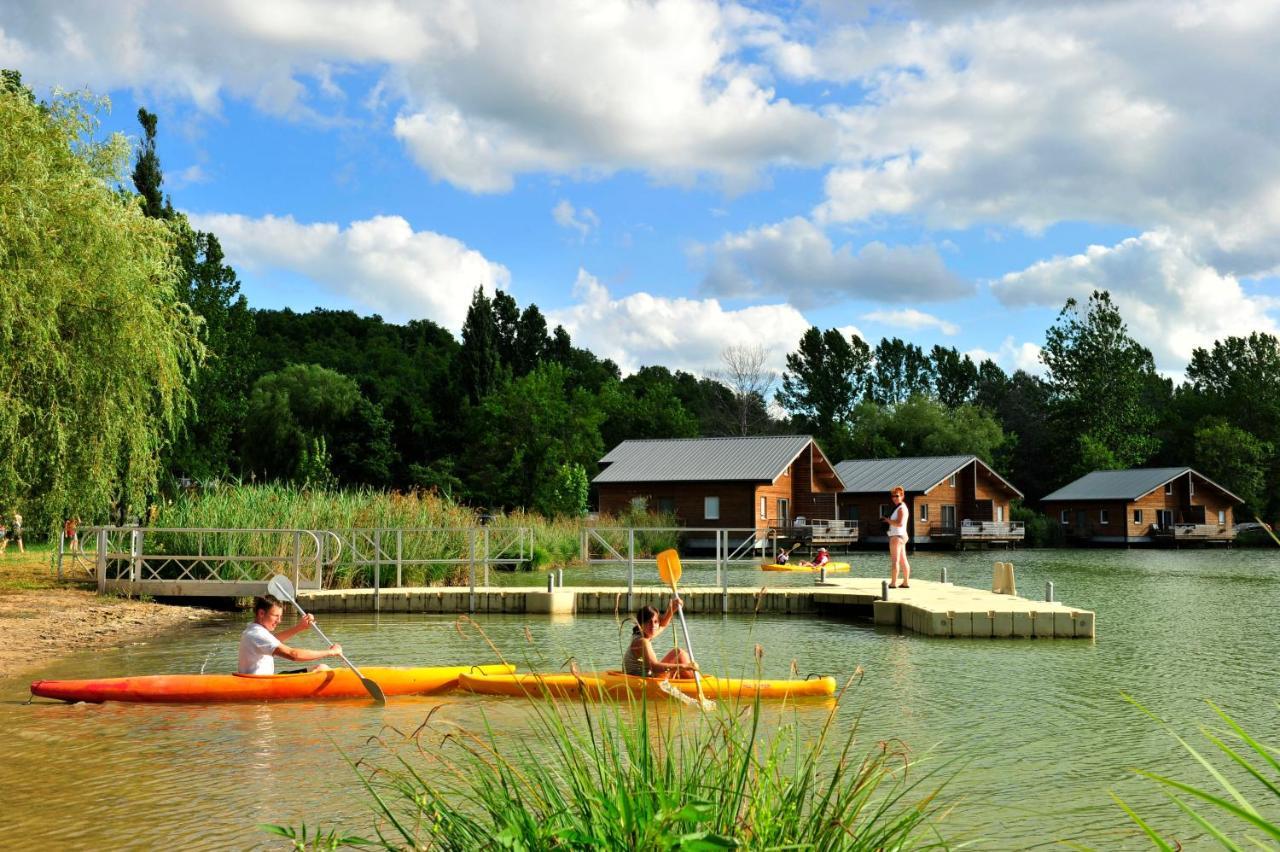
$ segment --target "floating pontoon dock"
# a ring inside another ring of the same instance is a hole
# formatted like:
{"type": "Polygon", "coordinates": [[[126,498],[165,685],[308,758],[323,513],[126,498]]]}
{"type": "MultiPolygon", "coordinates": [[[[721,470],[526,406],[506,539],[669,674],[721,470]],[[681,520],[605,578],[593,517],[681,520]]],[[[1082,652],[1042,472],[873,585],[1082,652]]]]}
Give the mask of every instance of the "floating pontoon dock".
{"type": "MultiPolygon", "coordinates": [[[[690,587],[679,590],[687,614],[694,616],[705,613],[815,615],[868,618],[878,625],[891,626],[926,636],[964,638],[1095,638],[1095,613],[1057,602],[1039,601],[951,584],[912,579],[910,589],[890,589],[884,599],[881,580],[874,578],[827,579],[827,583],[811,587],[747,588],[690,587]]],[[[642,605],[665,606],[671,591],[664,587],[637,587],[631,590],[615,587],[508,588],[449,587],[300,591],[298,597],[308,611],[320,613],[343,612],[525,614],[617,614],[623,618],[642,605]]]]}

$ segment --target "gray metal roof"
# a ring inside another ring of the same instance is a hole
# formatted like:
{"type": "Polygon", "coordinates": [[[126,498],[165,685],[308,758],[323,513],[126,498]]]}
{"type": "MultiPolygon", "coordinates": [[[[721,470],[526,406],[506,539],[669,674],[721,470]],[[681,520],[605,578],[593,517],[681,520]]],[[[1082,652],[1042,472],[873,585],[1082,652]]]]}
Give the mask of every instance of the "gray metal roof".
{"type": "Polygon", "coordinates": [[[836,465],[837,473],[845,484],[845,493],[861,493],[886,492],[899,485],[907,492],[925,492],[965,466],[976,461],[1021,498],[1022,493],[1011,484],[974,455],[882,459],[846,460],[836,465]]]}
{"type": "Polygon", "coordinates": [[[813,439],[805,434],[786,436],[636,440],[624,441],[604,456],[600,463],[609,465],[592,480],[599,483],[744,480],[749,481],[772,481],[782,474],[813,439]]]}
{"type": "Polygon", "coordinates": [[[1094,471],[1074,481],[1043,498],[1042,502],[1059,501],[1114,499],[1119,500],[1135,500],[1184,474],[1192,473],[1242,503],[1239,497],[1201,474],[1188,467],[1167,467],[1161,468],[1094,471]]]}

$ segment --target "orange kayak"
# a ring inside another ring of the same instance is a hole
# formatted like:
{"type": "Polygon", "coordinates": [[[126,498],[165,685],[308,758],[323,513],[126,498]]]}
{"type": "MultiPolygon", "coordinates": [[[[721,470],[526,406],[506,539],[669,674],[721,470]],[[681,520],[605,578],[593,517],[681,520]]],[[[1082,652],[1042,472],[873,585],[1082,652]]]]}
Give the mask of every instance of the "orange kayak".
{"type": "MultiPolygon", "coordinates": [[[[656,699],[669,697],[660,684],[663,679],[629,676],[617,670],[576,675],[565,673],[539,674],[494,674],[471,672],[462,674],[459,679],[459,689],[480,694],[515,696],[545,696],[599,699],[646,695],[656,699]]],[[[758,680],[704,676],[702,680],[703,694],[710,699],[755,698],[829,697],[835,693],[836,683],[832,676],[803,680],[758,680]]],[[[697,697],[697,687],[693,679],[667,679],[668,683],[686,696],[697,697]]]]}
{"type": "MultiPolygon", "coordinates": [[[[244,701],[356,698],[368,697],[368,693],[351,669],[341,668],[326,671],[270,675],[212,674],[182,674],[75,680],[45,680],[32,682],[31,695],[63,700],[97,703],[108,701],[167,703],[198,703],[244,701]]],[[[378,684],[386,695],[412,695],[444,692],[456,687],[460,676],[468,672],[490,675],[509,674],[515,670],[512,665],[487,665],[483,666],[393,667],[364,667],[362,675],[378,684]]]]}

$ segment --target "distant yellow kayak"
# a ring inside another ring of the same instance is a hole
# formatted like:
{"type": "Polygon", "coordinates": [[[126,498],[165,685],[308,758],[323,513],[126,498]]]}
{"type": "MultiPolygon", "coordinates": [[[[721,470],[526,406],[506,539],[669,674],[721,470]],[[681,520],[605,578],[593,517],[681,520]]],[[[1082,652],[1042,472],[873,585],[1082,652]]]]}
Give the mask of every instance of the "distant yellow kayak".
{"type": "MultiPolygon", "coordinates": [[[[815,566],[796,563],[786,564],[764,564],[761,570],[777,572],[806,572],[815,573],[821,570],[815,566]]],[[[828,562],[825,567],[828,573],[846,573],[850,571],[850,564],[846,562],[828,562]]]]}
{"type": "MultiPolygon", "coordinates": [[[[465,673],[459,677],[459,688],[479,694],[514,696],[551,696],[563,698],[614,699],[644,695],[656,699],[670,697],[660,685],[661,678],[648,678],[626,675],[618,670],[575,675],[567,673],[533,674],[499,674],[465,673]]],[[[703,676],[702,685],[705,696],[711,699],[825,697],[835,694],[836,683],[833,677],[783,680],[758,680],[703,676]]],[[[697,687],[694,680],[690,679],[667,679],[668,683],[686,696],[697,697],[697,687]]]]}

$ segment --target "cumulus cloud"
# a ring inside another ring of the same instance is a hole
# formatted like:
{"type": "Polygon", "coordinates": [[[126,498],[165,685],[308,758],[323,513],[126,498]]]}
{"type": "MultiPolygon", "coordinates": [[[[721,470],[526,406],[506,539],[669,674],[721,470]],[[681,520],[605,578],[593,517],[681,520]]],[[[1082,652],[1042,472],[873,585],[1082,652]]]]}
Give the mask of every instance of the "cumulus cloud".
{"type": "Polygon", "coordinates": [[[195,228],[216,233],[231,263],[249,275],[256,270],[285,271],[309,279],[324,288],[395,321],[426,318],[459,332],[475,287],[481,286],[487,291],[509,288],[510,272],[454,238],[428,231],[416,231],[400,216],[381,216],[351,223],[345,228],[333,223],[299,223],[290,216],[252,218],[236,214],[188,214],[195,228]]]}
{"type": "MultiPolygon", "coordinates": [[[[1280,126],[1280,112],[1258,106],[1276,101],[1280,66],[1280,5],[1254,2],[1163,4],[1148,0],[1099,4],[967,4],[961,13],[928,21],[886,14],[831,29],[811,43],[787,43],[793,56],[783,69],[800,78],[857,80],[870,90],[864,103],[841,110],[841,162],[826,176],[826,199],[814,213],[821,222],[843,222],[906,214],[938,227],[962,228],[985,223],[1011,224],[1033,232],[1063,220],[1118,223],[1145,230],[1165,227],[1195,240],[1197,252],[1221,271],[1239,275],[1262,274],[1280,265],[1280,126]]],[[[924,14],[937,14],[937,4],[923,4],[924,14]]]]}
{"type": "Polygon", "coordinates": [[[708,270],[702,285],[711,294],[729,297],[785,296],[791,303],[803,308],[837,299],[857,298],[883,302],[918,302],[959,298],[974,292],[974,287],[948,270],[936,250],[929,246],[891,246],[871,241],[856,252],[849,243],[836,248],[823,230],[807,219],[800,217],[726,236],[711,246],[699,245],[691,250],[694,260],[705,260],[708,270]]]}
{"type": "Polygon", "coordinates": [[[1083,253],[1067,257],[1056,257],[1006,275],[991,284],[993,293],[1007,307],[1038,306],[1060,307],[1069,297],[1083,303],[1094,290],[1108,290],[1135,338],[1153,351],[1158,367],[1171,374],[1183,371],[1194,347],[1210,345],[1215,340],[1256,331],[1277,332],[1277,322],[1268,312],[1280,308],[1280,299],[1248,294],[1235,277],[1220,273],[1190,253],[1187,243],[1162,230],[1125,240],[1114,246],[1091,246],[1083,253]]]}
{"type": "Polygon", "coordinates": [[[956,324],[933,315],[914,309],[907,309],[888,311],[875,311],[863,315],[863,319],[880,324],[917,330],[925,328],[935,328],[945,335],[956,335],[960,329],[956,324]]]}
{"type": "Polygon", "coordinates": [[[769,369],[783,370],[786,353],[793,351],[810,324],[793,306],[779,304],[754,306],[737,310],[727,310],[714,299],[665,298],[642,292],[615,298],[597,278],[580,269],[573,290],[576,305],[547,312],[549,324],[563,324],[576,344],[615,361],[626,374],[654,363],[701,374],[719,368],[721,352],[729,346],[747,343],[763,345],[770,354],[769,369]]]}
{"type": "Polygon", "coordinates": [[[1010,373],[1019,370],[1035,375],[1044,373],[1044,365],[1040,359],[1041,347],[1031,342],[1016,343],[1012,336],[1006,336],[998,349],[993,351],[979,347],[970,349],[965,352],[976,365],[985,360],[991,360],[1010,373]]]}
{"type": "Polygon", "coordinates": [[[605,174],[621,169],[639,169],[662,181],[688,181],[710,174],[734,190],[756,184],[768,165],[821,165],[834,151],[836,125],[815,110],[783,99],[769,84],[769,70],[749,58],[754,33],[782,26],[770,16],[702,0],[667,0],[661,3],[476,0],[466,3],[420,3],[380,0],[356,6],[342,0],[280,0],[266,4],[239,0],[119,0],[106,15],[93,0],[8,5],[0,25],[0,64],[22,68],[32,82],[101,89],[134,88],[154,95],[186,98],[215,113],[226,94],[247,99],[269,114],[325,118],[325,99],[345,105],[342,74],[356,68],[372,68],[382,76],[371,95],[376,103],[393,94],[397,111],[393,130],[417,163],[435,178],[475,192],[506,191],[521,173],[605,174]]]}
{"type": "Polygon", "coordinates": [[[564,228],[576,231],[580,239],[585,240],[593,230],[599,226],[599,219],[591,208],[584,208],[579,211],[567,200],[562,200],[553,208],[552,213],[554,219],[557,224],[564,228]]]}

